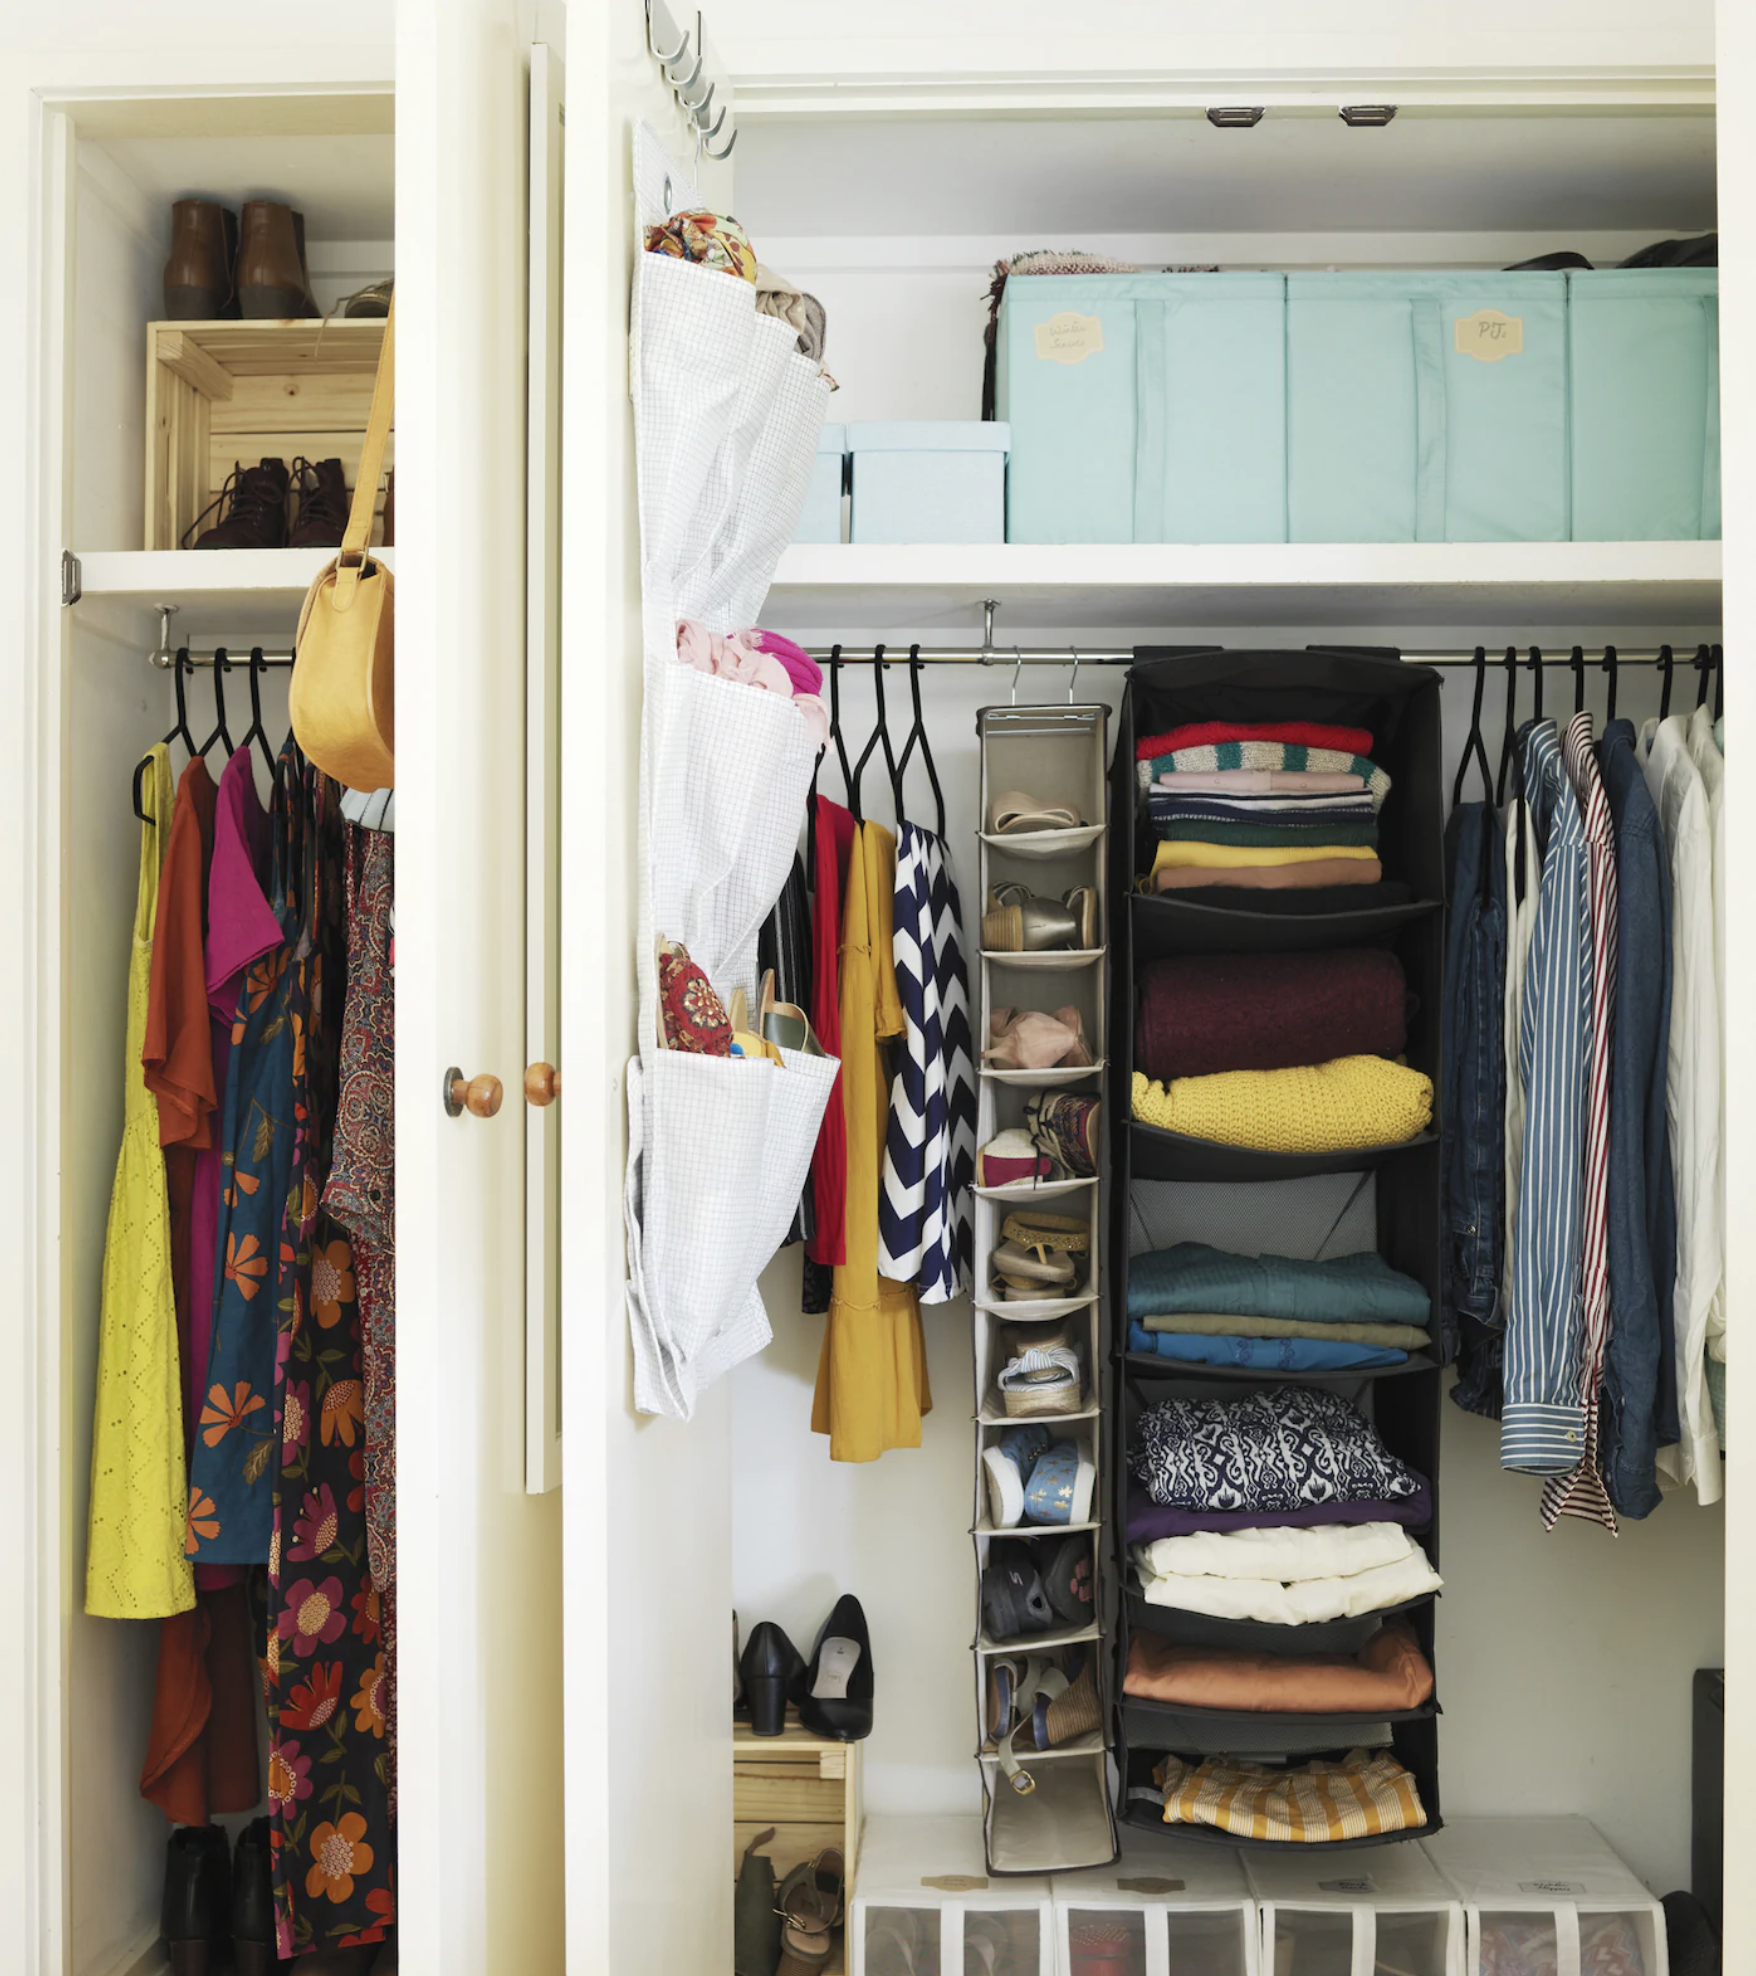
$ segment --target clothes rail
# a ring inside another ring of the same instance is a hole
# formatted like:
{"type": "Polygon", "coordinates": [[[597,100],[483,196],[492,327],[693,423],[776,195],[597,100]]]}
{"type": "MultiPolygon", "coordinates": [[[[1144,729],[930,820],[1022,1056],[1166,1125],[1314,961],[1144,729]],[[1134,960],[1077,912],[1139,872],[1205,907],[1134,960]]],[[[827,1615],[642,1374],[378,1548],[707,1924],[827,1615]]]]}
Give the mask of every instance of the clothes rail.
{"type": "Polygon", "coordinates": [[[168,670],[177,664],[179,648],[186,667],[213,668],[222,653],[227,654],[227,666],[252,662],[262,667],[289,668],[294,662],[294,652],[268,652],[252,647],[244,647],[246,658],[234,659],[230,655],[237,647],[218,645],[205,657],[189,650],[186,644],[180,647],[172,646],[171,621],[179,606],[160,604],[158,608],[160,621],[157,647],[145,655],[147,662],[158,668],[168,670]]]}
{"type": "MultiPolygon", "coordinates": [[[[1110,650],[1079,647],[973,647],[934,649],[881,641],[871,650],[841,646],[809,648],[809,657],[825,663],[834,658],[842,665],[905,664],[915,659],[925,663],[964,663],[994,667],[1052,665],[1056,666],[1123,665],[1135,663],[1135,650],[1110,650]]],[[[1668,653],[1679,668],[1692,666],[1700,641],[1693,640],[1664,648],[1591,647],[1596,665],[1607,648],[1617,665],[1662,666],[1668,653]]],[[[1397,648],[1397,656],[1405,662],[1470,668],[1476,664],[1476,652],[1397,648]]],[[[1566,652],[1539,651],[1535,662],[1544,667],[1571,667],[1570,647],[1566,652]]],[[[1503,646],[1486,647],[1489,665],[1502,663],[1503,646]]],[[[1519,648],[1519,670],[1527,670],[1532,662],[1528,648],[1519,648]]]]}

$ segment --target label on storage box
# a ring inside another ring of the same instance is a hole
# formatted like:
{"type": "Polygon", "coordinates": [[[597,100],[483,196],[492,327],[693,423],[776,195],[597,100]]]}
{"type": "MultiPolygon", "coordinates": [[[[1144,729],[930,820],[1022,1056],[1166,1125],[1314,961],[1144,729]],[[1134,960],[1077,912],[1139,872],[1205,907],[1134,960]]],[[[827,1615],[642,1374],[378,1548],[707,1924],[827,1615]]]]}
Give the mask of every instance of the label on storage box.
{"type": "Polygon", "coordinates": [[[1587,1884],[1558,1878],[1528,1881],[1519,1883],[1519,1892],[1529,1894],[1569,1897],[1582,1895],[1587,1892],[1587,1884]]]}
{"type": "Polygon", "coordinates": [[[1033,327],[1037,358],[1073,366],[1104,349],[1101,317],[1070,311],[1064,311],[1033,327]]]}
{"type": "Polygon", "coordinates": [[[986,1877],[962,1874],[921,1876],[922,1887],[950,1893],[960,1893],[986,1890],[990,1883],[986,1877]]]}
{"type": "Polygon", "coordinates": [[[1375,1882],[1371,1874],[1361,1874],[1342,1878],[1319,1881],[1320,1891],[1330,1893],[1371,1895],[1377,1892],[1375,1882]]]}
{"type": "Polygon", "coordinates": [[[1149,1895],[1167,1894],[1184,1891],[1187,1883],[1181,1879],[1148,1876],[1136,1878],[1120,1878],[1115,1882],[1119,1891],[1149,1895]]]}
{"type": "Polygon", "coordinates": [[[1454,325],[1454,341],[1456,351],[1485,363],[1492,363],[1522,353],[1524,345],[1524,323],[1522,318],[1509,316],[1495,309],[1483,309],[1470,316],[1456,319],[1454,325]]]}

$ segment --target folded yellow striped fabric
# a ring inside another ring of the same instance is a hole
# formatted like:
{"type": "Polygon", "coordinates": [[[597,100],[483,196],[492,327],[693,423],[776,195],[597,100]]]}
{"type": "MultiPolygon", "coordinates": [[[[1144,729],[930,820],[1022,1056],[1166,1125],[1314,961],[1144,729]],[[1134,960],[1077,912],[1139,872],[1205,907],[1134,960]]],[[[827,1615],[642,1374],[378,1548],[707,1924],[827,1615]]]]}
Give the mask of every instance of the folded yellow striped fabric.
{"type": "Polygon", "coordinates": [[[1315,1760],[1285,1771],[1218,1756],[1193,1765],[1168,1755],[1154,1772],[1154,1781],[1163,1787],[1165,1823],[1207,1825],[1240,1838],[1319,1843],[1368,1837],[1425,1826],[1427,1821],[1412,1774],[1389,1753],[1358,1748],[1339,1761],[1315,1760]]]}
{"type": "Polygon", "coordinates": [[[1136,1071],[1132,1079],[1132,1113],[1142,1123],[1186,1136],[1265,1151],[1324,1153],[1403,1143],[1426,1130],[1433,1116],[1433,1086],[1428,1076],[1382,1057],[1361,1054],[1316,1065],[1265,1071],[1236,1071],[1157,1082],[1136,1071]]]}
{"type": "Polygon", "coordinates": [[[1378,858],[1376,849],[1368,845],[1247,846],[1196,841],[1165,841],[1158,842],[1152,872],[1181,867],[1230,868],[1304,863],[1328,859],[1361,860],[1378,858]]]}

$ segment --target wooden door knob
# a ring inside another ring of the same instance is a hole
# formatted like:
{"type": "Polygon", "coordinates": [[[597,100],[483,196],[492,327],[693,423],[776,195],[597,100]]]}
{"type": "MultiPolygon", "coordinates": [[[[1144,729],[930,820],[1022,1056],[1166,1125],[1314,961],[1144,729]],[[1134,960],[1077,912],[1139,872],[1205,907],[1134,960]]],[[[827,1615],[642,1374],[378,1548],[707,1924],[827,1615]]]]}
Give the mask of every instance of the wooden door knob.
{"type": "Polygon", "coordinates": [[[466,1079],[458,1067],[452,1066],[446,1073],[444,1091],[446,1111],[455,1118],[465,1111],[478,1118],[490,1118],[497,1114],[503,1104],[504,1088],[500,1080],[489,1073],[466,1079]]]}
{"type": "Polygon", "coordinates": [[[546,1062],[539,1062],[529,1066],[525,1073],[523,1083],[524,1094],[528,1103],[539,1108],[546,1107],[558,1097],[561,1087],[561,1077],[558,1070],[546,1062]]]}

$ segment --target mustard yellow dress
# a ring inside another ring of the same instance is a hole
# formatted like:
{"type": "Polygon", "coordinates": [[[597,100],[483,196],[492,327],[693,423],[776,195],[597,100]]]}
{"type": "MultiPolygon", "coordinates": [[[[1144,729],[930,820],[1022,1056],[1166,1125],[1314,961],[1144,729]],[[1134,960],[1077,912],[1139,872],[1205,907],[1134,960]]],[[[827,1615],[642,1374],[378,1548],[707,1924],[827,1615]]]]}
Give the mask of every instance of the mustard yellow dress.
{"type": "Polygon", "coordinates": [[[895,981],[892,919],[897,841],[890,832],[868,821],[858,831],[850,864],[842,921],[840,992],[843,1100],[847,1131],[846,1261],[835,1269],[813,1405],[812,1429],[829,1435],[832,1460],[869,1462],[891,1448],[920,1446],[922,1415],[932,1407],[916,1285],[886,1279],[879,1274],[879,1200],[890,1090],[882,1040],[904,1034],[905,1020],[895,981]]]}
{"type": "Polygon", "coordinates": [[[156,1100],[145,1084],[141,1066],[160,875],[169,838],[174,792],[167,750],[162,744],[151,749],[141,794],[149,819],[142,828],[138,889],[127,990],[123,1129],[111,1200],[102,1276],[90,1494],[86,1611],[96,1617],[143,1619],[189,1611],[196,1604],[191,1563],[185,1552],[187,1500],[179,1351],[171,1269],[170,1211],[156,1100]]]}

